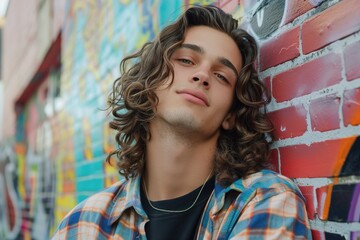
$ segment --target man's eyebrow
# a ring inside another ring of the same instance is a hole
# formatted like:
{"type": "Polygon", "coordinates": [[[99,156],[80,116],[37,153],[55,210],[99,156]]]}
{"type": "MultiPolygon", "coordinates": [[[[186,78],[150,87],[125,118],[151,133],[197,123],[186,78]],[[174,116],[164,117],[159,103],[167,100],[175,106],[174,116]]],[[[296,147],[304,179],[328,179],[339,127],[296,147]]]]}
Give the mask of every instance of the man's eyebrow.
{"type": "MultiPolygon", "coordinates": [[[[217,59],[219,63],[229,68],[234,72],[236,77],[238,77],[239,74],[237,70],[233,64],[232,65],[231,61],[226,58],[222,57],[220,57],[217,59]]],[[[186,48],[192,50],[201,54],[203,54],[205,52],[203,48],[197,45],[193,44],[189,44],[185,43],[180,46],[180,48],[186,48]]]]}
{"type": "Polygon", "coordinates": [[[183,44],[179,47],[182,48],[187,48],[199,53],[203,54],[205,52],[203,48],[197,45],[193,44],[183,44]]]}
{"type": "Polygon", "coordinates": [[[219,57],[218,60],[219,62],[229,68],[234,72],[236,77],[238,77],[239,74],[236,68],[231,62],[231,61],[226,58],[222,57],[219,57]]]}

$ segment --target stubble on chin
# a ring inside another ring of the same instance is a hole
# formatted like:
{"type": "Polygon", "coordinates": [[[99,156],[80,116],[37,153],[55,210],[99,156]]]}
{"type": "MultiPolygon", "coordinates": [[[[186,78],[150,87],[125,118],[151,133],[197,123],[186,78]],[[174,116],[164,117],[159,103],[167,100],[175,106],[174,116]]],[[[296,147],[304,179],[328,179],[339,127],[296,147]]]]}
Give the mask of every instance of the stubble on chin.
{"type": "Polygon", "coordinates": [[[182,111],[178,109],[174,109],[173,111],[167,112],[163,118],[169,126],[171,128],[174,130],[191,131],[191,132],[200,130],[199,129],[201,124],[200,123],[193,115],[194,114],[187,111],[182,111]]]}

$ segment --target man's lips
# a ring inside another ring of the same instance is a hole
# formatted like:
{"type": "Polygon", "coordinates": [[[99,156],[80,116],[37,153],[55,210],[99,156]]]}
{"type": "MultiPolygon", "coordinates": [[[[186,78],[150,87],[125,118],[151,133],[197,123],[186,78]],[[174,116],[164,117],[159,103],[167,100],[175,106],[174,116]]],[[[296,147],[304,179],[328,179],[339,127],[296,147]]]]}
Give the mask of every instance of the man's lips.
{"type": "Polygon", "coordinates": [[[209,103],[207,97],[203,92],[199,90],[189,89],[184,89],[176,92],[181,95],[188,100],[197,104],[208,106],[209,106],[209,103]]]}

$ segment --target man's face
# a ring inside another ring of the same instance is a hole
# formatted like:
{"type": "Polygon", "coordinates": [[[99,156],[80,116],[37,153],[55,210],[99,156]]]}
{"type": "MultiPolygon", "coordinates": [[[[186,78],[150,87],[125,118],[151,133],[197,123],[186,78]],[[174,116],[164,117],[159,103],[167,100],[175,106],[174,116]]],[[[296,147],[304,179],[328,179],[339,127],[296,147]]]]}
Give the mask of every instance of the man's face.
{"type": "Polygon", "coordinates": [[[204,26],[195,26],[187,30],[183,44],[173,53],[170,59],[174,69],[174,82],[169,86],[171,77],[169,77],[166,83],[156,91],[159,101],[156,111],[155,119],[150,124],[166,123],[171,129],[186,130],[201,136],[208,137],[218,133],[221,127],[228,129],[232,127],[232,118],[229,112],[233,101],[236,80],[242,66],[242,61],[240,52],[234,40],[226,34],[212,28],[204,26]]]}

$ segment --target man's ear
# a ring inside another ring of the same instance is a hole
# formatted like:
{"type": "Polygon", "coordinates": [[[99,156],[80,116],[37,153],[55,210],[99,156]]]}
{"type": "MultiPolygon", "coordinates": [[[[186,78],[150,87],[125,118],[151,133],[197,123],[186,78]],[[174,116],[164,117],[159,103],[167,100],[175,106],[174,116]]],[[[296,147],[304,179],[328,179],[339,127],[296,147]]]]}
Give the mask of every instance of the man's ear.
{"type": "Polygon", "coordinates": [[[222,125],[223,129],[228,130],[233,129],[235,125],[235,113],[234,115],[231,111],[226,117],[222,123],[222,125]]]}

